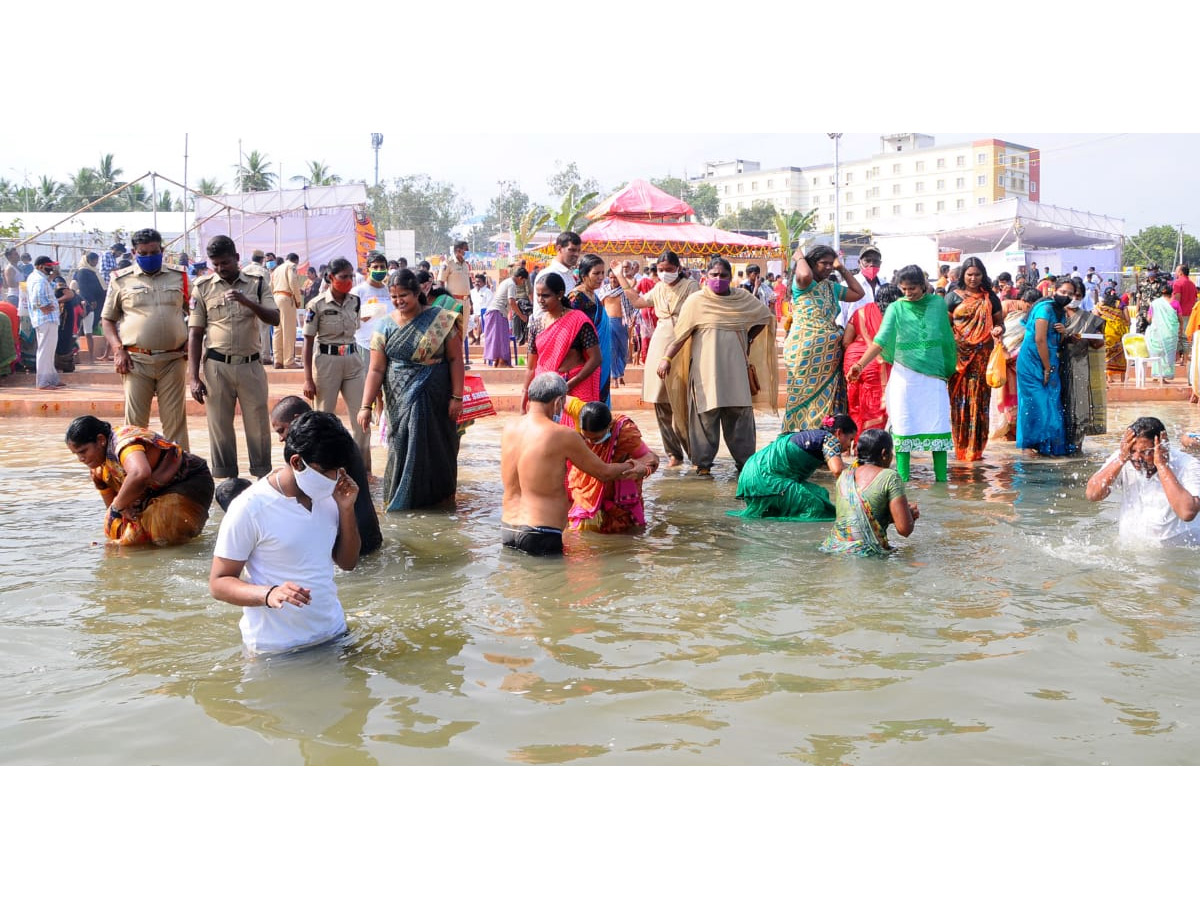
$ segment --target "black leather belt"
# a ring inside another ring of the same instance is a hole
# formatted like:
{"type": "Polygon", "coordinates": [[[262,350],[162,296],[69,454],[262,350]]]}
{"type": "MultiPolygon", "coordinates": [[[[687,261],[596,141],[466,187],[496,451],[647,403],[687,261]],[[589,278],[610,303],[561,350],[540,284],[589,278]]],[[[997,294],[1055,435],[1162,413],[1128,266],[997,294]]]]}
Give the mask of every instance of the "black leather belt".
{"type": "Polygon", "coordinates": [[[335,355],[339,356],[356,353],[358,349],[357,344],[352,343],[346,344],[331,344],[319,343],[318,346],[320,354],[335,355]]]}
{"type": "Polygon", "coordinates": [[[249,356],[242,356],[226,355],[217,351],[209,348],[206,352],[206,357],[219,362],[237,365],[251,363],[259,360],[261,355],[259,352],[249,356]]]}

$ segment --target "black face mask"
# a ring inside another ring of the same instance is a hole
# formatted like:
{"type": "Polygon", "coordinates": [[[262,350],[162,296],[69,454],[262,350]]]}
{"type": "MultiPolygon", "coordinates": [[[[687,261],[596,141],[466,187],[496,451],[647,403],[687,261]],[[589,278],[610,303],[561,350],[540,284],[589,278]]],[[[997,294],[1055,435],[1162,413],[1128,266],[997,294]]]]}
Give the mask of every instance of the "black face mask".
{"type": "Polygon", "coordinates": [[[1065,309],[1074,299],[1073,297],[1065,296],[1053,295],[1051,299],[1056,309],[1060,311],[1065,309]]]}

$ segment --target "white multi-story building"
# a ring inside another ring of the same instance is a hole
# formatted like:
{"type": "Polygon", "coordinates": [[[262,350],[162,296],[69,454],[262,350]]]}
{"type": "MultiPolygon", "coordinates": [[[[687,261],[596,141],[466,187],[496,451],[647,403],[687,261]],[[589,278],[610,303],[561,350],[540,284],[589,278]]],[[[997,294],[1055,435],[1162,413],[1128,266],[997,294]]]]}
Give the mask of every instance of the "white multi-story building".
{"type": "Polygon", "coordinates": [[[752,207],[755,201],[768,201],[782,212],[819,210],[818,230],[832,229],[835,209],[835,193],[840,192],[840,230],[870,230],[873,221],[950,212],[1011,197],[1040,202],[1040,150],[994,138],[938,147],[932,136],[914,133],[880,136],[880,152],[868,158],[842,162],[839,167],[840,185],[835,184],[835,167],[832,163],[806,167],[787,167],[763,170],[758,162],[747,160],[707,163],[700,179],[717,187],[721,216],[752,207]]]}

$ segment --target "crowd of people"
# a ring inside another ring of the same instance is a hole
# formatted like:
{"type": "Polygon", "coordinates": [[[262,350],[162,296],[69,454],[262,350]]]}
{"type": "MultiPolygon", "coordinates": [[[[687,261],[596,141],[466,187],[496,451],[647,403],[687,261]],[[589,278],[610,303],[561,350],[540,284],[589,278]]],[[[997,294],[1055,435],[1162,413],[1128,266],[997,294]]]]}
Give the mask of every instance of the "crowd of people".
{"type": "MultiPolygon", "coordinates": [[[[246,266],[228,236],[210,240],[204,269],[164,262],[161,235],[148,228],[133,235],[129,265],[88,260],[73,279],[87,297],[109,280],[95,318],[125,390],[125,424],[116,426],[87,415],[70,423],[66,446],[88,468],[106,506],[105,534],[122,545],[180,543],[201,533],[214,497],[224,510],[209,580],[214,597],[244,608],[242,635],[251,651],[266,652],[321,642],[346,629],[331,576],[334,565],[348,570],[383,542],[370,474],[369,434],[382,423],[389,452],[380,488],[383,512],[451,506],[457,491],[465,374],[473,341],[479,341],[486,366],[526,366],[521,415],[506,422],[501,435],[502,545],[536,555],[559,554],[568,530],[626,534],[646,524],[643,483],[661,464],[633,419],[613,412],[611,390],[621,384],[630,359],[644,363],[642,398],[653,406],[667,465],[710,477],[722,438],[738,473],[737,517],[832,523],[820,550],[868,557],[890,552],[889,533],[912,536],[921,511],[907,498],[912,453],[931,454],[935,481],[949,479],[949,452],[965,463],[980,459],[990,441],[1006,441],[1043,456],[1079,454],[1085,436],[1107,430],[1104,384],[1113,371],[1108,324],[1129,324],[1089,278],[992,277],[974,256],[932,282],[918,266],[904,266],[885,279],[878,247],[862,250],[857,274],[828,245],[797,252],[787,279],[790,297],[753,265],[739,273],[720,256],[696,270],[665,250],[647,272],[639,262],[582,254],[579,234],[560,234],[554,259],[539,270],[518,265],[496,286],[469,265],[462,241],[438,271],[371,253],[359,278],[352,262],[336,258],[304,280],[294,254],[279,260],[255,251],[246,266]],[[267,409],[265,364],[304,369],[304,390],[267,409]],[[205,408],[211,460],[189,453],[184,388],[205,408]],[[782,434],[758,451],[755,411],[778,413],[780,350],[786,379],[782,434]],[[233,417],[240,407],[253,483],[239,476],[233,417]],[[289,360],[286,309],[302,323],[302,353],[289,360]],[[823,467],[836,479],[836,497],[810,478],[823,467]],[[284,443],[284,465],[272,467],[270,432],[284,443]],[[149,430],[150,401],[157,397],[163,433],[149,430]],[[334,413],[340,396],[352,413],[347,424],[334,413]]],[[[1100,501],[1115,486],[1125,492],[1121,529],[1140,527],[1165,540],[1200,540],[1200,462],[1169,451],[1162,422],[1139,418],[1088,486],[1087,498],[1100,501]]],[[[1149,326],[1182,318],[1171,292],[1155,300],[1146,314],[1149,326]]],[[[33,270],[52,287],[54,261],[38,258],[33,270]]],[[[29,294],[31,310],[54,296],[39,287],[29,294]]]]}

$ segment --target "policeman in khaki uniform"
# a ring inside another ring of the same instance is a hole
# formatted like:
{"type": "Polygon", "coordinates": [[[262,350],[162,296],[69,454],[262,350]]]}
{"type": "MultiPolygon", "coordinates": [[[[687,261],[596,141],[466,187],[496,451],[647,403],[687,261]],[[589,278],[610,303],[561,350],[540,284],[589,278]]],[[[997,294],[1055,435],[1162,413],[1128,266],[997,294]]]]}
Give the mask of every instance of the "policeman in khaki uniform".
{"type": "Polygon", "coordinates": [[[300,365],[295,361],[295,340],[297,311],[304,306],[303,288],[298,271],[299,256],[295,253],[291,253],[286,256],[286,261],[272,270],[270,283],[274,296],[276,305],[280,312],[280,323],[275,331],[274,346],[274,368],[289,368],[300,365]]]}
{"type": "Polygon", "coordinates": [[[126,424],[149,428],[151,400],[157,395],[163,436],[186,450],[190,449],[186,424],[186,402],[184,385],[187,332],[185,321],[188,309],[189,292],[186,271],[181,267],[163,264],[163,237],[155,229],[143,229],[133,233],[134,265],[113,272],[101,315],[103,332],[113,354],[115,371],[123,376],[126,424]]]}
{"type": "Polygon", "coordinates": [[[335,412],[339,393],[344,398],[351,425],[351,432],[366,462],[370,459],[369,435],[358,425],[357,416],[362,400],[367,363],[357,344],[355,334],[360,325],[360,300],[352,291],[355,273],[353,265],[346,258],[339,258],[330,263],[331,286],[307,303],[303,331],[304,338],[303,361],[305,376],[304,396],[322,411],[335,412]]]}
{"type": "Polygon", "coordinates": [[[261,478],[272,470],[267,378],[261,359],[259,322],[278,326],[279,314],[267,279],[240,271],[236,246],[229,236],[217,236],[210,240],[206,251],[213,271],[197,279],[193,291],[193,304],[189,322],[189,387],[194,400],[206,406],[212,474],[219,479],[239,476],[234,420],[235,406],[240,402],[252,476],[261,478]],[[200,360],[204,358],[204,382],[200,378],[200,360]],[[207,337],[207,349],[202,352],[202,342],[207,337]]]}
{"type": "MultiPolygon", "coordinates": [[[[263,278],[268,287],[270,287],[272,274],[264,265],[265,253],[259,249],[253,249],[250,262],[241,267],[242,273],[249,276],[263,278]]],[[[273,364],[271,327],[268,323],[259,321],[258,326],[261,349],[264,364],[273,364]]]]}

